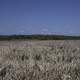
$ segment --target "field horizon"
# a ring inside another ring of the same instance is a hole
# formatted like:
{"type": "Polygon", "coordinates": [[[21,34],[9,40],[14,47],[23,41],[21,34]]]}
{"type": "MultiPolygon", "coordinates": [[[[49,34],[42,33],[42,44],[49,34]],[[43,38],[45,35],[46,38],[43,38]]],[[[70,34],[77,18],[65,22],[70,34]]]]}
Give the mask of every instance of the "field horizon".
{"type": "Polygon", "coordinates": [[[55,35],[47,34],[33,34],[27,35],[23,35],[19,34],[21,35],[17,34],[19,35],[15,34],[11,34],[13,35],[0,35],[0,40],[80,40],[80,36],[78,35],[61,35],[53,34],[55,35]]]}

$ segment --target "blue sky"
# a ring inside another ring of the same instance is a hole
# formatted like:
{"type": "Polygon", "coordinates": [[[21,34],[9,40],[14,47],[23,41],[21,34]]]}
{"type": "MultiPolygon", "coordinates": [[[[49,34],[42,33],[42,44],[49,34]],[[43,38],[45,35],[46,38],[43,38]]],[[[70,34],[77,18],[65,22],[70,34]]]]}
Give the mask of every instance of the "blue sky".
{"type": "Polygon", "coordinates": [[[47,34],[64,34],[73,35],[71,34],[76,35],[80,35],[80,0],[0,0],[0,34],[38,34],[42,33],[47,34]]]}

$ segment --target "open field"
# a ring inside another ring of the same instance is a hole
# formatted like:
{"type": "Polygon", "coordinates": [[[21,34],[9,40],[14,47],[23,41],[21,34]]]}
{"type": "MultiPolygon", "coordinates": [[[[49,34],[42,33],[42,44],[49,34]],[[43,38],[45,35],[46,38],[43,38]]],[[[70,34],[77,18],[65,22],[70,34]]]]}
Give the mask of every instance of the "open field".
{"type": "Polygon", "coordinates": [[[0,41],[0,80],[80,80],[80,40],[49,40],[41,41],[37,40],[27,41],[21,41],[15,40],[17,41],[0,41]]]}

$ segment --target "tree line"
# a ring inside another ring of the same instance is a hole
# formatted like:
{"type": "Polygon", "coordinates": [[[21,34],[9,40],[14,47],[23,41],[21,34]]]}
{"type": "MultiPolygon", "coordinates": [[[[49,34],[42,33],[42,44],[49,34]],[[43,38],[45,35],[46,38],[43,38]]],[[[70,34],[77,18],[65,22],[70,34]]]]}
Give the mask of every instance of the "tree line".
{"type": "Polygon", "coordinates": [[[35,34],[37,35],[0,35],[0,40],[79,40],[80,38],[80,36],[72,36],[58,35],[39,35],[35,34]]]}

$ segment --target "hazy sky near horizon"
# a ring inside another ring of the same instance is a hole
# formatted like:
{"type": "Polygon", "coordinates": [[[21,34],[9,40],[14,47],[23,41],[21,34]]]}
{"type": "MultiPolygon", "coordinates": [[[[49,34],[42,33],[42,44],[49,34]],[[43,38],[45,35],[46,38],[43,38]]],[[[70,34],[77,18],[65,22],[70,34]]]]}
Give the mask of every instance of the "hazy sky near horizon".
{"type": "Polygon", "coordinates": [[[73,34],[77,35],[76,34],[80,35],[80,0],[0,0],[0,34],[34,34],[38,33],[36,34],[44,33],[48,34],[52,33],[55,34],[53,33],[60,34],[73,34]]]}

